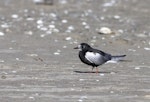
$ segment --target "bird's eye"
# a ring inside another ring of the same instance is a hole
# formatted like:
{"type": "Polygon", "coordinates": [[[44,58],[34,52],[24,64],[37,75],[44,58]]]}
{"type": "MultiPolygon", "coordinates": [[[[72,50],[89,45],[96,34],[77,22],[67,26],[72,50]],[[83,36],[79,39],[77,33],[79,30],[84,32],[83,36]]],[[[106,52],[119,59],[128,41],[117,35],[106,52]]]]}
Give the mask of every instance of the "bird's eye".
{"type": "Polygon", "coordinates": [[[82,49],[85,49],[85,46],[83,44],[82,49]]]}

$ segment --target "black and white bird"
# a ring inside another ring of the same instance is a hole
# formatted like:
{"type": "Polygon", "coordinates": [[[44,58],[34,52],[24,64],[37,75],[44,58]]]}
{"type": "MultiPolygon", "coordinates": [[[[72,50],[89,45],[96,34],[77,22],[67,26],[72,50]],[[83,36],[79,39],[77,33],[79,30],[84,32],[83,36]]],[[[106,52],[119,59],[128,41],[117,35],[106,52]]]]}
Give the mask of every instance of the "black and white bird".
{"type": "Polygon", "coordinates": [[[79,53],[79,57],[82,62],[88,65],[92,66],[92,71],[96,66],[96,73],[98,73],[98,69],[97,67],[107,62],[108,61],[112,60],[113,61],[118,61],[123,60],[121,59],[127,55],[123,55],[113,56],[110,54],[104,52],[100,50],[92,48],[91,46],[86,43],[81,43],[81,44],[74,48],[74,49],[78,49],[80,50],[79,53]]]}

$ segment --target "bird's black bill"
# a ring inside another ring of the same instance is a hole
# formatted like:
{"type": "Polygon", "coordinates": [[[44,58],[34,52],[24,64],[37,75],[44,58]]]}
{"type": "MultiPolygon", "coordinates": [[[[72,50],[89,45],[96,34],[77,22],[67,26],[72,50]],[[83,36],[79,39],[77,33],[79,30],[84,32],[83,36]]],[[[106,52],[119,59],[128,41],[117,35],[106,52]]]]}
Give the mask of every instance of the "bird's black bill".
{"type": "Polygon", "coordinates": [[[80,49],[77,47],[73,48],[76,49],[80,49]]]}

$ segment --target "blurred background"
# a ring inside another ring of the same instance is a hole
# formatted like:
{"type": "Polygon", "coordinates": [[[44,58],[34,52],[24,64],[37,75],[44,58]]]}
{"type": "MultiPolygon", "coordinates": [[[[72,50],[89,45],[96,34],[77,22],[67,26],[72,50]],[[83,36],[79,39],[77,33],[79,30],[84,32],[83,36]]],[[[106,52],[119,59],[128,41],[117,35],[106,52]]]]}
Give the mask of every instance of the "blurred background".
{"type": "Polygon", "coordinates": [[[22,101],[27,102],[33,101],[40,102],[56,102],[56,100],[62,102],[100,102],[114,102],[139,101],[149,102],[150,98],[150,66],[149,58],[150,44],[150,9],[150,0],[0,0],[0,101],[5,102],[11,101],[18,102],[22,101]],[[101,72],[97,76],[93,73],[77,73],[77,71],[90,71],[91,68],[81,63],[78,57],[78,51],[72,49],[82,42],[87,43],[96,48],[112,54],[125,54],[127,55],[126,59],[131,61],[122,63],[112,64],[112,63],[104,65],[99,68],[101,72]]]}

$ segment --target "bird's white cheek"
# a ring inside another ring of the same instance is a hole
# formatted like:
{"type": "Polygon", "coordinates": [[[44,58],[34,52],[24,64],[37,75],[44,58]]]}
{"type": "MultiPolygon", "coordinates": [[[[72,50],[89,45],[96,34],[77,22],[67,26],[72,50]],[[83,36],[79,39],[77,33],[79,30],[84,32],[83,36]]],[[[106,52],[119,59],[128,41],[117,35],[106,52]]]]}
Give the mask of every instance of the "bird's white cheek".
{"type": "Polygon", "coordinates": [[[82,51],[82,49],[79,49],[77,50],[82,51]]]}
{"type": "Polygon", "coordinates": [[[79,52],[80,51],[82,51],[81,45],[78,45],[79,52]]]}

